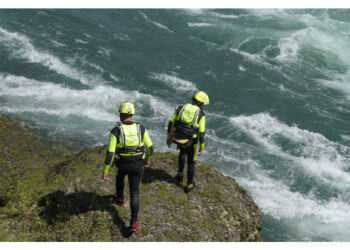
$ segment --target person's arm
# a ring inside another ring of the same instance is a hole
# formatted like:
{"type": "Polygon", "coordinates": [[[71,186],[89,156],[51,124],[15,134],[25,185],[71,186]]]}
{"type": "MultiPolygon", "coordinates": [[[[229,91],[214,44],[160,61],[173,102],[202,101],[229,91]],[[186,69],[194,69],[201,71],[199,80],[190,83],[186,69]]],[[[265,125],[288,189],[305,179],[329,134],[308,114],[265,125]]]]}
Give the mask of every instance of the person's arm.
{"type": "Polygon", "coordinates": [[[174,113],[170,119],[168,124],[167,137],[168,141],[171,137],[171,135],[172,129],[174,125],[175,119],[177,115],[177,109],[179,108],[176,108],[174,113]]]}
{"type": "Polygon", "coordinates": [[[106,180],[108,180],[108,172],[113,163],[115,154],[116,146],[117,142],[117,138],[118,132],[116,128],[111,131],[109,143],[109,147],[106,153],[106,157],[105,159],[103,179],[106,180]]]}
{"type": "Polygon", "coordinates": [[[153,153],[153,145],[147,130],[145,128],[145,131],[143,137],[143,142],[146,147],[146,150],[145,157],[147,164],[146,162],[145,166],[149,166],[153,153]]]}
{"type": "Polygon", "coordinates": [[[175,110],[168,124],[167,136],[167,140],[166,142],[169,148],[170,146],[171,148],[172,142],[171,140],[173,128],[174,126],[175,120],[179,112],[183,106],[184,105],[179,105],[175,110]]]}
{"type": "Polygon", "coordinates": [[[200,146],[199,151],[199,155],[198,153],[199,157],[204,151],[205,143],[205,122],[206,124],[205,120],[205,116],[203,115],[199,121],[198,137],[199,139],[200,146]]]}

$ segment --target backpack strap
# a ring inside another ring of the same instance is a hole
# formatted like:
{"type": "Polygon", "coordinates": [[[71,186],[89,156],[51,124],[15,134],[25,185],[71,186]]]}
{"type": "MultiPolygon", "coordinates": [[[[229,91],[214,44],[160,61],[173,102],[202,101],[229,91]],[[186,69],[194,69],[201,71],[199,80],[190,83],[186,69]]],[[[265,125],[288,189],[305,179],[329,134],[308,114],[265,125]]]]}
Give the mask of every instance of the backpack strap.
{"type": "Polygon", "coordinates": [[[183,104],[179,105],[176,109],[176,112],[178,116],[180,111],[184,105],[183,104]]]}

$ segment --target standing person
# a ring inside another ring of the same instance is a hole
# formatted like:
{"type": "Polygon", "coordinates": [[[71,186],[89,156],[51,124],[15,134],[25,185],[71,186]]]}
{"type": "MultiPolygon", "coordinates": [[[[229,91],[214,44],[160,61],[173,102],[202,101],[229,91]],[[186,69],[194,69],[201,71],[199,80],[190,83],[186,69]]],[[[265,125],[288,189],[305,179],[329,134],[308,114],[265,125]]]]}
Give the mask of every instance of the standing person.
{"type": "Polygon", "coordinates": [[[124,193],[124,180],[126,175],[128,175],[130,195],[131,211],[131,218],[129,230],[132,232],[136,232],[139,226],[137,220],[139,208],[139,189],[143,173],[143,167],[148,167],[153,153],[153,148],[151,140],[147,131],[141,124],[132,121],[132,115],[134,115],[135,111],[134,105],[130,102],[123,102],[120,106],[119,110],[121,122],[116,125],[112,130],[110,134],[109,148],[106,154],[103,178],[106,182],[109,179],[108,174],[109,169],[115,162],[116,176],[116,192],[113,198],[113,202],[120,206],[125,206],[124,193]]]}
{"type": "Polygon", "coordinates": [[[192,97],[192,104],[188,103],[189,104],[179,105],[176,109],[169,122],[167,134],[167,144],[169,148],[173,142],[177,144],[180,151],[178,161],[178,171],[176,178],[179,183],[183,181],[184,172],[183,174],[186,158],[187,157],[188,172],[187,170],[187,184],[184,189],[186,193],[190,192],[195,186],[194,178],[198,147],[199,142],[199,148],[198,157],[204,152],[205,128],[205,116],[203,110],[204,106],[209,104],[209,97],[205,92],[199,91],[192,97]]]}

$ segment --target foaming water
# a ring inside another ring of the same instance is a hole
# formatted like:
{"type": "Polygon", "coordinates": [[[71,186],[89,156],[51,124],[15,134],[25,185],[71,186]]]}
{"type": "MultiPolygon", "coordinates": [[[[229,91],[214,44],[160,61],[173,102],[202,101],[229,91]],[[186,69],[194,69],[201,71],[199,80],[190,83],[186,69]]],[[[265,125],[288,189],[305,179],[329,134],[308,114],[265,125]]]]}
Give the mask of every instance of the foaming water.
{"type": "Polygon", "coordinates": [[[207,23],[188,23],[188,26],[191,27],[204,27],[215,26],[213,24],[207,23]]]}
{"type": "MultiPolygon", "coordinates": [[[[350,231],[346,230],[340,234],[333,231],[335,227],[345,227],[350,220],[350,215],[346,212],[349,208],[350,197],[348,194],[350,190],[350,175],[348,171],[350,148],[330,141],[320,134],[301,129],[294,125],[289,126],[266,113],[249,116],[230,117],[230,120],[235,127],[252,139],[253,151],[250,155],[255,160],[255,164],[242,164],[242,168],[248,167],[249,171],[242,171],[237,178],[239,182],[250,190],[254,198],[264,213],[269,215],[277,221],[286,220],[299,221],[299,229],[295,233],[297,238],[301,238],[305,234],[309,234],[309,227],[305,228],[306,222],[318,225],[318,230],[328,234],[323,236],[323,240],[327,240],[330,234],[336,240],[346,241],[350,231]],[[259,158],[261,151],[274,155],[271,159],[273,165],[259,158]]],[[[251,147],[242,150],[242,156],[245,150],[252,151],[251,147]]]]}
{"type": "Polygon", "coordinates": [[[0,27],[0,41],[3,45],[4,42],[9,48],[13,57],[20,58],[27,60],[31,63],[39,63],[58,73],[73,79],[77,80],[86,85],[93,84],[90,79],[85,77],[85,74],[76,70],[70,66],[64,63],[58,58],[48,53],[37,50],[26,36],[16,33],[8,31],[0,27]]]}
{"type": "Polygon", "coordinates": [[[152,20],[145,14],[141,12],[140,13],[148,23],[150,23],[161,29],[163,29],[169,32],[172,32],[168,27],[160,23],[156,22],[152,20]]]}
{"type": "MultiPolygon", "coordinates": [[[[5,102],[1,101],[0,111],[5,113],[14,114],[22,114],[26,116],[31,114],[29,119],[35,121],[45,116],[52,117],[45,122],[45,127],[49,128],[53,133],[55,126],[62,126],[68,128],[64,132],[70,134],[72,129],[68,123],[73,119],[85,120],[81,126],[81,130],[88,126],[88,120],[93,120],[96,125],[103,123],[109,124],[110,128],[106,126],[102,128],[110,130],[118,119],[116,109],[118,103],[127,100],[136,103],[136,107],[140,113],[145,112],[149,109],[151,111],[149,120],[136,115],[134,119],[143,120],[147,123],[145,125],[155,123],[151,120],[158,122],[157,126],[162,125],[166,122],[164,118],[159,121],[158,117],[170,117],[173,109],[170,105],[155,97],[135,91],[122,90],[114,87],[100,85],[87,89],[79,90],[70,88],[62,84],[58,84],[47,82],[42,82],[22,77],[7,75],[0,75],[0,97],[5,98],[5,102]]],[[[91,133],[87,133],[89,137],[98,138],[106,143],[108,136],[101,128],[93,128],[96,130],[91,133]],[[96,129],[99,131],[97,135],[96,129]]],[[[150,133],[154,137],[165,140],[165,135],[154,135],[150,133]]],[[[62,130],[57,130],[56,133],[62,133],[62,130]]],[[[82,145],[77,148],[85,147],[82,145]]]]}
{"type": "Polygon", "coordinates": [[[333,79],[325,79],[322,77],[316,81],[329,88],[333,88],[341,91],[349,95],[349,72],[350,62],[346,52],[350,49],[350,29],[348,23],[330,18],[327,11],[318,17],[310,14],[300,13],[300,14],[281,10],[275,11],[266,10],[268,11],[257,12],[262,17],[275,16],[292,21],[292,20],[297,19],[307,27],[282,38],[278,41],[278,46],[280,52],[276,59],[281,61],[292,60],[299,58],[299,64],[303,64],[300,60],[311,60],[306,58],[302,54],[309,54],[311,47],[314,52],[310,57],[314,60],[323,60],[324,63],[312,64],[321,75],[329,76],[333,79]]]}
{"type": "Polygon", "coordinates": [[[190,91],[194,92],[198,90],[195,84],[191,82],[177,77],[177,76],[165,74],[157,74],[155,73],[151,75],[152,80],[153,79],[158,80],[164,83],[169,87],[174,89],[176,91],[181,91],[185,92],[190,91]]]}

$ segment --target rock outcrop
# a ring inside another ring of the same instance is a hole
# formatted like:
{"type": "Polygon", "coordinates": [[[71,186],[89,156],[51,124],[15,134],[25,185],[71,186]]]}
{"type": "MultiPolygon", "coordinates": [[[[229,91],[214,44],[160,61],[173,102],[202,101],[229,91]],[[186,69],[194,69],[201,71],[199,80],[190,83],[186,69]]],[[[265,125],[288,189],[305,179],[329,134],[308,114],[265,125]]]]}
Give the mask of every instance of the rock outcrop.
{"type": "Polygon", "coordinates": [[[177,155],[172,153],[155,153],[150,168],[145,168],[140,191],[141,202],[139,216],[140,230],[130,236],[127,229],[130,218],[128,183],[126,178],[125,196],[127,197],[127,207],[118,207],[112,203],[112,195],[115,190],[115,177],[111,168],[110,174],[111,178],[107,183],[101,178],[107,146],[92,147],[75,154],[65,154],[48,148],[24,128],[7,117],[0,114],[0,192],[0,241],[181,241],[259,241],[261,228],[260,210],[244,188],[238,185],[233,178],[226,177],[207,164],[198,161],[196,168],[196,188],[187,195],[183,190],[183,186],[175,181],[177,165],[177,155]]]}

